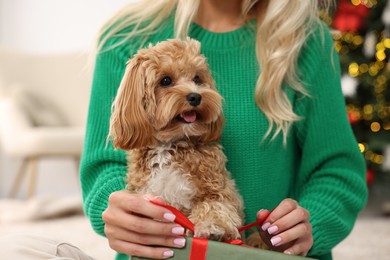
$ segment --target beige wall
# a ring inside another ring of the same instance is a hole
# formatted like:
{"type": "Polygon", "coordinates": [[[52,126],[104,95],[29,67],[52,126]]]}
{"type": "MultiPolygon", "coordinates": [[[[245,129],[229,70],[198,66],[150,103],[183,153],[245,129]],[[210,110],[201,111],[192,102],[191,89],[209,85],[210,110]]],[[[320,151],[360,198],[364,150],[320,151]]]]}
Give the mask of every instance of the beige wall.
{"type": "Polygon", "coordinates": [[[98,28],[109,16],[126,4],[135,0],[28,0],[0,0],[0,44],[11,46],[19,49],[37,52],[64,52],[89,49],[98,28]]]}

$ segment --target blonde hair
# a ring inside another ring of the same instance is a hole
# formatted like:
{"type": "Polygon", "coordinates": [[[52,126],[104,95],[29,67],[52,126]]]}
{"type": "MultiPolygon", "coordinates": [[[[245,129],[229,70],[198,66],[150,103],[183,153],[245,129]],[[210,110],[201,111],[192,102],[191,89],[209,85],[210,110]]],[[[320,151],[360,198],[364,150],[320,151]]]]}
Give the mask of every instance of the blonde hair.
{"type": "MultiPolygon", "coordinates": [[[[301,118],[294,113],[292,105],[282,87],[283,83],[287,83],[290,87],[304,95],[308,95],[297,74],[297,62],[300,51],[310,33],[312,33],[316,25],[320,21],[318,13],[319,9],[318,2],[322,2],[325,8],[329,7],[331,0],[280,0],[276,1],[268,0],[242,0],[242,16],[243,22],[253,16],[257,17],[256,55],[261,71],[256,84],[254,97],[257,105],[265,114],[269,122],[269,128],[264,138],[269,136],[274,129],[273,139],[282,131],[285,142],[289,128],[293,123],[301,118]]],[[[124,43],[131,38],[138,35],[146,36],[154,33],[162,22],[175,12],[174,32],[176,38],[184,39],[188,34],[191,23],[197,12],[200,0],[141,0],[127,6],[109,20],[107,24],[101,29],[98,50],[101,51],[105,43],[112,37],[122,37],[121,41],[109,47],[114,48],[124,43]],[[130,27],[135,28],[129,33],[122,33],[123,29],[130,27]]]]}

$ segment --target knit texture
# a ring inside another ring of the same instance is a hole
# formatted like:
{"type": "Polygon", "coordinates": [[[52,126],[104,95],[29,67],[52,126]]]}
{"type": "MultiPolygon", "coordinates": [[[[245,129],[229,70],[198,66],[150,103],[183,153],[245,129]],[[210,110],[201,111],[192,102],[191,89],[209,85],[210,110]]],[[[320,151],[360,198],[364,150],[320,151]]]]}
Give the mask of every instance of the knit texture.
{"type": "MultiPolygon", "coordinates": [[[[286,91],[293,105],[294,111],[303,118],[290,128],[285,146],[281,133],[273,140],[262,140],[269,124],[263,112],[255,105],[254,90],[259,72],[255,51],[255,29],[248,25],[231,32],[223,33],[210,32],[193,23],[190,29],[190,36],[200,41],[202,53],[206,56],[218,89],[224,99],[224,113],[226,121],[221,143],[228,158],[227,168],[231,173],[244,200],[246,222],[255,221],[256,212],[261,209],[273,209],[284,199],[289,197],[298,200],[299,204],[311,213],[310,220],[313,226],[314,244],[308,255],[323,259],[330,259],[331,249],[349,234],[359,212],[365,205],[367,194],[364,162],[347,119],[344,100],[341,92],[339,63],[337,54],[332,47],[333,41],[326,27],[320,28],[309,38],[300,55],[298,65],[298,71],[303,83],[311,95],[304,97],[285,86],[286,91]]],[[[81,164],[81,179],[85,212],[96,232],[104,236],[104,225],[101,214],[107,208],[108,198],[111,193],[125,188],[126,156],[123,151],[114,150],[110,144],[106,145],[112,103],[124,72],[127,60],[134,54],[139,47],[134,40],[117,48],[99,54],[96,61],[89,111],[84,151],[81,164]]],[[[170,21],[155,34],[149,36],[145,44],[159,42],[173,37],[173,25],[170,21]]],[[[106,47],[116,43],[119,39],[112,39],[107,43],[106,47]]],[[[117,259],[128,259],[122,255],[118,255],[117,259]]]]}

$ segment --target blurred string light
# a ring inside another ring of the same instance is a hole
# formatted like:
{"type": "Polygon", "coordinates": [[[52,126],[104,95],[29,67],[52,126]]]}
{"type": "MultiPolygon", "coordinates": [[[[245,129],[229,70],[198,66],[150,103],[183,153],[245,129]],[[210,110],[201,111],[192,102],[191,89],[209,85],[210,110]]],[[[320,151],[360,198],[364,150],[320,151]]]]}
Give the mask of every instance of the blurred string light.
{"type": "Polygon", "coordinates": [[[353,5],[358,6],[362,4],[368,7],[368,8],[372,8],[373,7],[377,4],[377,0],[351,0],[351,2],[353,5]]]}
{"type": "MultiPolygon", "coordinates": [[[[358,107],[354,107],[350,104],[347,108],[348,113],[352,113],[351,116],[356,119],[361,120],[370,121],[377,117],[380,119],[384,120],[383,125],[377,122],[372,122],[370,127],[371,131],[375,133],[380,131],[382,129],[388,131],[390,123],[386,122],[390,115],[390,107],[389,100],[386,100],[385,93],[388,91],[390,70],[390,66],[388,60],[388,53],[390,53],[390,38],[382,37],[375,46],[375,60],[369,63],[359,63],[353,60],[348,67],[348,73],[352,78],[361,77],[366,77],[370,86],[373,88],[376,104],[365,104],[362,109],[362,112],[358,107]]],[[[364,40],[361,36],[348,32],[346,33],[340,33],[334,37],[336,42],[336,50],[342,55],[348,53],[350,49],[356,48],[363,44],[364,40]]]]}
{"type": "MultiPolygon", "coordinates": [[[[366,125],[372,134],[382,133],[387,130],[390,135],[390,100],[386,100],[386,95],[389,91],[390,65],[389,61],[390,49],[390,34],[387,27],[381,32],[374,30],[366,32],[366,35],[359,34],[359,24],[355,24],[356,28],[348,27],[350,14],[348,10],[344,9],[343,17],[339,15],[338,25],[341,29],[332,31],[335,42],[335,50],[340,54],[340,60],[344,62],[345,70],[350,77],[356,78],[372,91],[374,100],[364,101],[370,103],[362,104],[347,104],[348,117],[351,125],[360,123],[366,125]],[[345,57],[352,57],[355,51],[361,52],[364,57],[355,57],[355,61],[345,57]],[[342,18],[344,23],[340,23],[340,18],[342,18]],[[341,28],[351,28],[343,31],[341,28]]],[[[359,147],[366,160],[374,164],[380,165],[384,163],[385,159],[383,155],[372,150],[367,143],[360,142],[359,147]]],[[[378,4],[378,0],[350,0],[351,4],[357,7],[363,5],[369,9],[374,7],[378,4]]],[[[334,21],[332,15],[325,12],[320,12],[321,19],[330,27],[334,21]]],[[[364,19],[363,15],[359,19],[364,19]]],[[[358,8],[355,12],[359,12],[358,8]]]]}
{"type": "Polygon", "coordinates": [[[370,150],[367,143],[359,143],[358,145],[361,152],[362,153],[364,154],[365,159],[373,163],[378,164],[383,164],[385,159],[383,155],[381,154],[376,153],[370,150]]]}

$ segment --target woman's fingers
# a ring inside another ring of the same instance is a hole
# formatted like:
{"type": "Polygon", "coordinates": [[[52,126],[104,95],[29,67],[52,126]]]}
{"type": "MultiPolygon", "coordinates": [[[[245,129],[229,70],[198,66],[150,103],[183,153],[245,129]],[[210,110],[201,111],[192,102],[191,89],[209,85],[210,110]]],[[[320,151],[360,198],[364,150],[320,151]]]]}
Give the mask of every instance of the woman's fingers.
{"type": "Polygon", "coordinates": [[[266,231],[271,235],[280,233],[291,228],[304,221],[305,221],[309,220],[310,216],[309,212],[303,208],[299,207],[292,211],[282,217],[271,224],[263,231],[266,231]]]}
{"type": "Polygon", "coordinates": [[[308,233],[311,233],[311,225],[307,222],[302,222],[292,228],[291,228],[272,237],[270,240],[273,246],[280,246],[298,239],[302,237],[306,237],[308,233]]]}
{"type": "Polygon", "coordinates": [[[141,195],[131,194],[125,191],[123,192],[116,192],[111,194],[109,198],[109,205],[111,204],[116,205],[123,210],[128,213],[134,213],[148,217],[153,219],[157,219],[162,221],[173,222],[175,218],[174,214],[168,210],[160,206],[150,203],[150,200],[154,197],[151,195],[141,195]]]}
{"type": "Polygon", "coordinates": [[[147,218],[142,217],[135,215],[130,215],[126,217],[128,221],[124,223],[120,223],[119,225],[128,230],[141,233],[151,235],[164,235],[169,236],[180,235],[184,235],[185,229],[179,225],[174,223],[170,223],[162,222],[147,218]]]}
{"type": "Polygon", "coordinates": [[[168,210],[163,207],[150,203],[151,199],[157,200],[161,203],[164,203],[163,199],[148,195],[143,196],[129,193],[125,191],[111,193],[107,209],[103,212],[102,217],[105,224],[105,232],[111,248],[120,253],[156,259],[165,259],[173,256],[173,251],[167,247],[175,247],[179,248],[185,246],[185,240],[182,236],[185,231],[183,227],[173,222],[175,216],[168,210]]]}
{"type": "Polygon", "coordinates": [[[180,248],[185,245],[185,238],[181,236],[169,236],[147,235],[139,233],[126,230],[120,227],[106,225],[105,229],[105,233],[107,236],[114,237],[118,240],[125,241],[130,241],[138,243],[136,244],[149,245],[158,245],[163,246],[180,248]]]}
{"type": "MultiPolygon", "coordinates": [[[[271,212],[259,230],[264,242],[273,250],[290,254],[299,255],[306,255],[312,246],[313,244],[312,227],[310,221],[310,215],[308,211],[300,206],[297,201],[290,199],[285,199],[271,212]]],[[[257,213],[257,218],[259,218],[269,212],[263,210],[257,213]]]]}
{"type": "MultiPolygon", "coordinates": [[[[136,199],[130,199],[129,201],[133,202],[130,206],[126,204],[122,204],[122,207],[113,207],[103,213],[102,217],[105,223],[115,226],[121,227],[127,230],[144,234],[163,235],[168,236],[183,235],[185,231],[184,228],[177,224],[172,222],[164,222],[149,218],[150,217],[163,216],[172,213],[159,206],[154,205],[148,201],[146,201],[137,195],[136,199]],[[128,210],[136,207],[136,211],[128,210]],[[143,204],[150,204],[151,206],[143,204]]],[[[110,202],[114,203],[117,201],[111,201],[119,198],[113,197],[110,202]]]]}
{"type": "MultiPolygon", "coordinates": [[[[275,246],[272,245],[271,241],[272,235],[270,235],[267,231],[267,229],[263,230],[261,226],[257,226],[258,230],[263,242],[272,250],[275,251],[282,252],[288,248],[292,247],[292,243],[288,243],[283,245],[275,246]]],[[[257,219],[260,220],[264,219],[269,215],[269,211],[267,210],[260,210],[257,214],[257,219]]]]}
{"type": "Polygon", "coordinates": [[[299,206],[297,202],[295,200],[289,199],[285,199],[273,210],[265,221],[262,227],[264,231],[268,229],[275,222],[286,215],[294,210],[299,206]]]}

